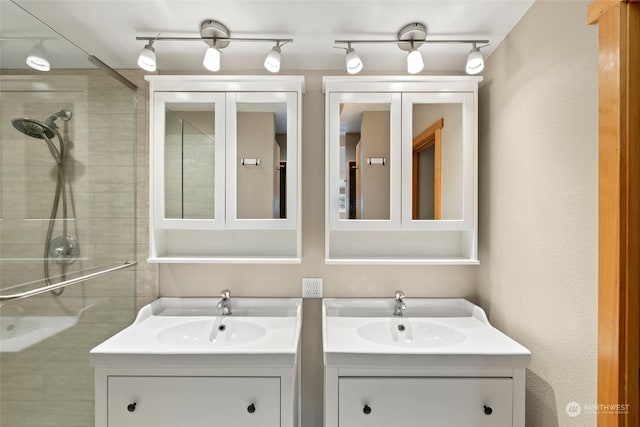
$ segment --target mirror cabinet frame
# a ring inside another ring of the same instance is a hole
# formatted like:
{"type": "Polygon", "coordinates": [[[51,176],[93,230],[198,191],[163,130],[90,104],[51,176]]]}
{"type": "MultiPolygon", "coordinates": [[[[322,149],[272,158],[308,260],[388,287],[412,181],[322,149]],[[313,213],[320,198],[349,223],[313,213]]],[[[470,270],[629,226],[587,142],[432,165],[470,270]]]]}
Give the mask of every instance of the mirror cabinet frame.
{"type": "Polygon", "coordinates": [[[332,264],[478,264],[477,249],[477,200],[478,196],[477,183],[477,126],[478,86],[482,76],[331,76],[322,78],[325,97],[326,185],[325,206],[325,263],[332,264]],[[381,102],[386,98],[391,105],[390,111],[390,158],[386,160],[390,171],[390,217],[389,221],[361,219],[351,220],[340,219],[340,123],[341,103],[362,103],[381,102]],[[413,104],[460,104],[462,116],[460,159],[460,218],[450,219],[414,220],[413,195],[414,170],[413,165],[413,104]]]}
{"type": "Polygon", "coordinates": [[[149,83],[150,159],[149,226],[150,251],[148,261],[154,263],[299,263],[301,259],[301,107],[304,90],[304,76],[207,76],[185,75],[149,75],[144,77],[149,83]],[[165,218],[165,125],[166,103],[180,103],[198,102],[215,105],[215,133],[214,188],[214,219],[165,218]],[[237,157],[237,108],[238,103],[286,103],[287,129],[286,218],[245,219],[237,218],[237,174],[240,167],[237,157]]]}

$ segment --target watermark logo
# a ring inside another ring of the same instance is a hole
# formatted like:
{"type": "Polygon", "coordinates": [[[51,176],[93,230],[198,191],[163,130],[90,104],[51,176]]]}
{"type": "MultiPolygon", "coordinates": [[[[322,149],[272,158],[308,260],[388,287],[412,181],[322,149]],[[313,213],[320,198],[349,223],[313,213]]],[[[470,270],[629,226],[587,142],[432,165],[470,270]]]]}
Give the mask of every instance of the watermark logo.
{"type": "Polygon", "coordinates": [[[576,402],[572,401],[573,402],[570,402],[566,405],[565,410],[568,416],[573,417],[577,417],[582,412],[582,408],[580,404],[576,402]]]}
{"type": "Polygon", "coordinates": [[[603,414],[629,414],[629,404],[580,404],[574,401],[572,401],[566,404],[565,410],[566,414],[571,417],[576,417],[582,414],[586,415],[603,414]]]}

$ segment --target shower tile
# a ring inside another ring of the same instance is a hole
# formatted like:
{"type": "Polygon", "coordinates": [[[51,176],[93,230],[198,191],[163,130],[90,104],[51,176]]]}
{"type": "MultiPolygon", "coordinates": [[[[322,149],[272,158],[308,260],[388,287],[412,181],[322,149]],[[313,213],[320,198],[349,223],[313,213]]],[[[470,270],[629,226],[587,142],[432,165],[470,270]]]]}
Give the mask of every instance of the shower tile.
{"type": "Polygon", "coordinates": [[[116,192],[133,188],[132,183],[133,183],[134,173],[133,167],[99,167],[97,166],[92,168],[92,177],[90,177],[90,189],[94,192],[116,192]]]}
{"type": "MultiPolygon", "coordinates": [[[[19,374],[9,370],[10,373],[3,375],[0,385],[0,396],[2,396],[2,400],[21,401],[36,401],[42,399],[44,395],[43,390],[45,379],[43,375],[28,373],[19,374]]],[[[8,369],[4,365],[2,369],[8,369]]]]}

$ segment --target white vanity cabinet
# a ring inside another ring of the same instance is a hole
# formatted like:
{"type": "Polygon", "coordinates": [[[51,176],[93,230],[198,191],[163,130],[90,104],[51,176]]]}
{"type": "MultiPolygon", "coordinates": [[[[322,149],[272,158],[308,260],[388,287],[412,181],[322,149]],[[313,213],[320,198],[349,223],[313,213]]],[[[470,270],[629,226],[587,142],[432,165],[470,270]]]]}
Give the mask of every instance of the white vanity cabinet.
{"type": "Polygon", "coordinates": [[[300,427],[300,372],[302,300],[292,298],[230,298],[226,305],[232,313],[222,317],[217,307],[218,298],[160,298],[140,310],[134,323],[97,346],[90,353],[90,362],[95,370],[95,427],[206,427],[217,426],[240,427],[300,427]]]}
{"type": "Polygon", "coordinates": [[[304,78],[299,76],[179,76],[156,75],[145,77],[149,82],[150,141],[150,262],[185,263],[212,262],[297,263],[301,260],[300,141],[301,96],[304,91],[304,78]]]}
{"type": "Polygon", "coordinates": [[[232,427],[249,427],[258,425],[264,427],[280,427],[280,378],[263,377],[158,377],[112,376],[108,378],[108,427],[130,427],[139,426],[172,427],[183,425],[193,427],[206,427],[218,425],[232,427]]]}
{"type": "Polygon", "coordinates": [[[395,307],[393,298],[334,299],[324,298],[323,303],[324,404],[324,427],[381,427],[392,426],[415,427],[525,427],[525,371],[531,360],[531,352],[492,326],[481,308],[463,299],[402,298],[405,308],[402,316],[393,315],[395,307]]]}
{"type": "Polygon", "coordinates": [[[477,264],[477,91],[481,76],[351,76],[347,77],[325,77],[322,84],[325,94],[326,182],[325,252],[326,263],[477,264]]]}

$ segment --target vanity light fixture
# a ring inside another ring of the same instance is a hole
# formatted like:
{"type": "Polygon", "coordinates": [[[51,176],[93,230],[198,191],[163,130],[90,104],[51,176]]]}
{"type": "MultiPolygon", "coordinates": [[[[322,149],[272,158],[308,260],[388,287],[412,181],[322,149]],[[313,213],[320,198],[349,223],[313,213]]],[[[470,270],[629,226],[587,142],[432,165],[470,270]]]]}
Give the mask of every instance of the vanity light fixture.
{"type": "Polygon", "coordinates": [[[349,43],[346,50],[346,59],[345,57],[347,73],[352,74],[356,74],[360,72],[363,68],[363,64],[360,57],[356,51],[352,48],[350,43],[349,43]]]}
{"type": "Polygon", "coordinates": [[[212,46],[207,48],[203,59],[203,64],[205,68],[213,72],[216,72],[220,70],[221,56],[221,52],[216,46],[212,46]]]}
{"type": "Polygon", "coordinates": [[[44,48],[42,40],[40,43],[36,44],[33,48],[29,53],[26,59],[26,64],[30,67],[36,70],[41,71],[50,71],[50,63],[45,49],[44,48]]]}
{"type": "MultiPolygon", "coordinates": [[[[357,54],[351,46],[353,44],[397,44],[400,49],[408,52],[407,57],[407,72],[410,74],[416,74],[423,70],[424,66],[424,61],[421,52],[418,50],[422,44],[448,43],[449,44],[472,44],[473,47],[467,59],[466,71],[470,74],[476,74],[482,70],[484,62],[480,48],[488,46],[490,40],[465,40],[461,39],[443,40],[426,40],[427,31],[426,26],[421,23],[410,23],[402,28],[397,34],[396,39],[386,40],[335,40],[334,43],[340,45],[347,45],[347,72],[354,75],[362,69],[362,62],[357,54]],[[351,52],[352,57],[357,57],[360,66],[351,68],[349,55],[351,52]],[[478,63],[482,64],[478,67],[478,63]]],[[[340,46],[334,46],[340,48],[346,49],[340,46]]]]}
{"type": "Polygon", "coordinates": [[[473,43],[473,46],[467,57],[466,70],[467,74],[477,74],[481,72],[484,68],[484,59],[482,54],[476,44],[477,43],[473,43]]]}
{"type": "Polygon", "coordinates": [[[281,53],[280,44],[276,42],[276,45],[270,50],[265,59],[264,64],[265,69],[270,72],[275,73],[279,72],[280,68],[281,60],[281,53]]]}
{"type": "Polygon", "coordinates": [[[141,51],[139,55],[137,64],[141,68],[146,71],[152,72],[156,71],[156,58],[155,49],[153,48],[153,44],[155,40],[150,40],[144,47],[141,51]]]}
{"type": "Polygon", "coordinates": [[[215,72],[220,70],[221,57],[222,49],[226,48],[231,42],[266,42],[275,43],[275,45],[268,53],[264,63],[265,69],[276,74],[280,70],[281,56],[281,47],[286,44],[293,42],[293,39],[279,38],[251,38],[231,37],[229,29],[220,22],[208,19],[203,21],[200,26],[200,37],[136,37],[136,40],[144,40],[148,41],[139,58],[138,65],[142,68],[148,71],[155,71],[146,68],[140,63],[143,52],[146,55],[145,58],[150,57],[152,52],[155,63],[155,53],[152,46],[153,42],[158,41],[198,41],[205,42],[208,46],[204,54],[203,65],[209,70],[215,72]]]}
{"type": "Polygon", "coordinates": [[[424,66],[424,63],[422,55],[413,44],[409,51],[407,57],[407,72],[410,74],[416,74],[423,70],[424,66]]]}

